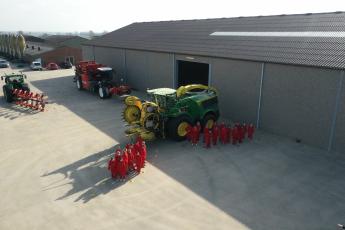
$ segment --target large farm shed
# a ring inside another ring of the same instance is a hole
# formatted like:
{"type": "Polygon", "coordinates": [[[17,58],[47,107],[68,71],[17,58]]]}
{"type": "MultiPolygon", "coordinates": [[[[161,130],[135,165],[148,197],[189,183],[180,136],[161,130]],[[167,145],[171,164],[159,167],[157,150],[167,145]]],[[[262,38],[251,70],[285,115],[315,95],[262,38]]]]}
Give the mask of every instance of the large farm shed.
{"type": "Polygon", "coordinates": [[[345,152],[345,82],[344,78],[345,58],[345,12],[332,13],[247,17],[212,19],[134,23],[86,43],[82,46],[84,59],[92,59],[115,68],[118,74],[122,76],[135,88],[142,90],[159,87],[177,87],[184,84],[195,83],[209,84],[217,88],[220,93],[219,101],[222,116],[235,121],[254,122],[260,129],[276,134],[290,137],[305,143],[330,150],[345,152]]]}

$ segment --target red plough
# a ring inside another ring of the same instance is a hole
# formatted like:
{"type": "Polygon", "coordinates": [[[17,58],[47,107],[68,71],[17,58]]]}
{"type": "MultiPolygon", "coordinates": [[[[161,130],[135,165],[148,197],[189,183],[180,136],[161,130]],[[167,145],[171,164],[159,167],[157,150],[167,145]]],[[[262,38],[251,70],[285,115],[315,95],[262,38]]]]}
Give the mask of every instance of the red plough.
{"type": "Polygon", "coordinates": [[[13,89],[12,94],[16,100],[15,99],[15,104],[23,107],[33,109],[33,110],[44,111],[45,105],[46,103],[44,99],[44,95],[40,93],[34,93],[26,90],[18,89],[13,89]]]}

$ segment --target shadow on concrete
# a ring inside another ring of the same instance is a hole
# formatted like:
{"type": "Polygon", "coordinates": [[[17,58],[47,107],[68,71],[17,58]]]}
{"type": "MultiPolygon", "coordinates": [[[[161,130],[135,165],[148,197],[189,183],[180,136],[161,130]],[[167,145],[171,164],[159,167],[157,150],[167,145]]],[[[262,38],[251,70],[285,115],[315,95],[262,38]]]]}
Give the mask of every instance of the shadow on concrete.
{"type": "MultiPolygon", "coordinates": [[[[48,186],[43,190],[48,190],[63,186],[67,184],[71,184],[72,188],[67,193],[60,197],[55,200],[62,200],[81,192],[83,193],[75,199],[75,202],[81,201],[85,203],[100,195],[103,195],[123,185],[138,175],[136,172],[130,172],[125,181],[121,181],[118,179],[112,179],[109,172],[107,168],[108,161],[113,154],[114,150],[116,146],[108,149],[91,155],[73,163],[43,175],[41,176],[44,177],[56,174],[61,174],[70,180],[70,182],[56,185],[54,184],[48,186]]],[[[59,182],[64,181],[60,180],[59,182]]]]}
{"type": "Polygon", "coordinates": [[[101,100],[97,94],[85,90],[79,91],[73,81],[73,75],[67,76],[42,80],[31,81],[30,83],[35,87],[41,91],[47,96],[49,103],[46,107],[46,111],[49,112],[49,104],[57,104],[65,107],[101,131],[121,143],[125,143],[128,139],[123,134],[123,132],[126,128],[122,120],[123,98],[116,96],[114,96],[110,99],[101,100]]]}
{"type": "Polygon", "coordinates": [[[4,98],[2,97],[0,100],[0,117],[7,119],[12,120],[16,119],[20,117],[33,115],[41,112],[39,111],[38,111],[23,107],[16,105],[12,103],[6,103],[4,98]]]}
{"type": "MultiPolygon", "coordinates": [[[[335,229],[337,223],[343,222],[345,210],[345,199],[343,195],[345,186],[345,157],[340,155],[331,154],[278,137],[259,133],[253,143],[247,142],[238,147],[232,146],[218,146],[208,150],[201,147],[192,147],[186,142],[159,141],[148,144],[148,162],[212,204],[252,229],[335,229]]],[[[122,143],[129,141],[122,135],[125,128],[121,119],[122,103],[118,97],[110,100],[100,100],[96,95],[83,91],[78,91],[72,81],[72,76],[30,82],[36,87],[47,94],[52,101],[66,107],[101,131],[122,143]]],[[[62,199],[76,193],[87,190],[75,200],[89,201],[100,194],[104,194],[124,184],[109,180],[109,174],[105,168],[109,155],[115,149],[111,148],[107,150],[97,153],[49,173],[45,176],[60,173],[71,179],[73,187],[68,193],[57,199],[62,199]],[[90,182],[84,178],[91,178],[90,182]]]]}

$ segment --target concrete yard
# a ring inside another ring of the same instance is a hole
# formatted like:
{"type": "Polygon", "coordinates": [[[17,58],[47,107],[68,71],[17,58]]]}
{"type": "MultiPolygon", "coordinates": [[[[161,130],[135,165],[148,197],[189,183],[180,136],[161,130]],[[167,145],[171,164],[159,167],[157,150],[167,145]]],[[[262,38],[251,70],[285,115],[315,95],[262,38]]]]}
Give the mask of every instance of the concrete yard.
{"type": "MultiPolygon", "coordinates": [[[[30,112],[14,105],[5,103],[1,90],[0,107],[0,226],[0,230],[123,229],[129,230],[140,229],[187,229],[256,229],[261,230],[294,229],[337,229],[337,223],[345,223],[345,155],[325,152],[284,138],[264,133],[257,133],[255,140],[251,143],[247,142],[238,147],[230,145],[216,147],[210,150],[206,150],[200,146],[192,147],[186,142],[177,143],[161,140],[148,144],[148,162],[144,172],[125,182],[118,182],[111,179],[106,168],[107,160],[117,144],[123,145],[128,141],[123,132],[125,128],[121,116],[123,106],[120,98],[114,97],[108,100],[103,100],[88,92],[78,91],[72,81],[74,70],[58,70],[37,72],[26,71],[32,90],[39,90],[49,95],[49,102],[44,113],[30,112]]],[[[0,73],[12,71],[0,70],[0,73]]]]}

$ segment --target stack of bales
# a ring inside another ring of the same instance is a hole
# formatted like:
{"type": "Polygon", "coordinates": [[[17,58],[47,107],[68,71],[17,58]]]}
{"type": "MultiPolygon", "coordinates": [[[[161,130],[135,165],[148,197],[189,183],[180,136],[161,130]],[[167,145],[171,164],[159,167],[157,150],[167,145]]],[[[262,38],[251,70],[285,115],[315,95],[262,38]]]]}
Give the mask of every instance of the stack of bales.
{"type": "Polygon", "coordinates": [[[24,55],[25,48],[26,46],[25,39],[22,34],[17,35],[13,34],[0,34],[0,53],[5,56],[7,57],[14,58],[22,59],[24,55]]]}

